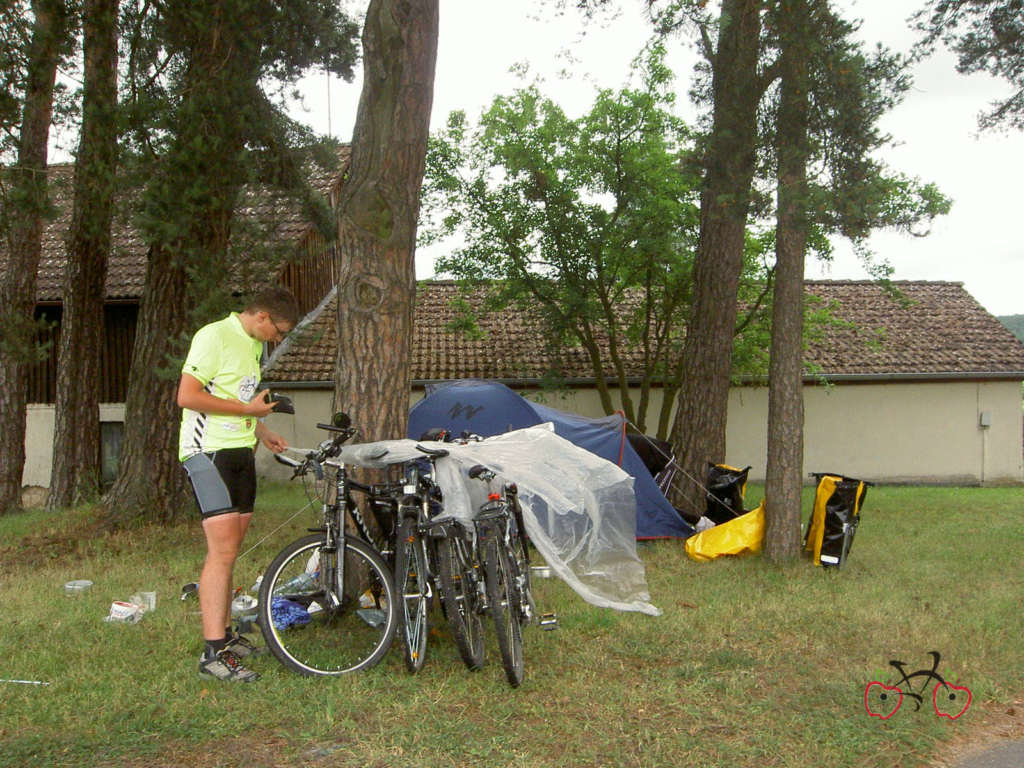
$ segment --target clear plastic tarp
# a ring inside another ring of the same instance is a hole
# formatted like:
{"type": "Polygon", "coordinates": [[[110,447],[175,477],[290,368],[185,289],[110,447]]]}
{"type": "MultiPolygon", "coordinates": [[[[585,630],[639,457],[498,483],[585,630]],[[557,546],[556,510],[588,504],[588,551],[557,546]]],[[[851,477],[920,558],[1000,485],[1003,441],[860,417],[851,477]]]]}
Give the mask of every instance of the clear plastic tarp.
{"type": "MultiPolygon", "coordinates": [[[[468,470],[479,463],[496,473],[495,491],[503,481],[516,484],[529,538],[554,572],[587,602],[602,607],[660,615],[661,611],[650,603],[643,564],[636,551],[636,506],[632,478],[619,467],[555,434],[551,424],[543,424],[468,443],[422,443],[423,447],[448,450],[448,456],[436,459],[436,480],[444,495],[445,513],[471,526],[473,515],[486,498],[488,488],[483,482],[468,478],[468,470]]],[[[376,469],[425,457],[413,440],[394,440],[344,446],[337,461],[376,469]]]]}

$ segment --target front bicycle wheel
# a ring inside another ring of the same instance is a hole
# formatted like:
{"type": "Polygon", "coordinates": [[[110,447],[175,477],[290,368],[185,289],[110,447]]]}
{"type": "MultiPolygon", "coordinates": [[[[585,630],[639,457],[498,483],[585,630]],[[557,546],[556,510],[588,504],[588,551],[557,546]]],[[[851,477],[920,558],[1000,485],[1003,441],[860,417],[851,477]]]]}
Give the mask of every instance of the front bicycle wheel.
{"type": "Polygon", "coordinates": [[[464,560],[459,551],[461,543],[450,537],[437,540],[438,575],[446,617],[460,655],[468,668],[475,671],[483,667],[484,649],[482,621],[476,610],[475,580],[463,565],[464,560]]]}
{"type": "Polygon", "coordinates": [[[424,541],[417,528],[417,520],[413,509],[412,514],[402,516],[395,542],[395,586],[399,599],[399,630],[403,639],[405,665],[410,673],[418,672],[425,662],[428,631],[428,616],[430,604],[429,576],[424,541]]]}
{"type": "Polygon", "coordinates": [[[398,614],[392,574],[378,553],[369,545],[359,539],[346,538],[344,560],[339,561],[338,552],[324,547],[324,536],[315,534],[298,539],[281,551],[268,567],[261,582],[259,597],[259,623],[267,646],[283,665],[300,674],[310,676],[335,676],[368,668],[378,663],[388,650],[395,634],[398,614]],[[343,579],[338,577],[339,565],[343,566],[343,579]]]}
{"type": "Polygon", "coordinates": [[[521,684],[524,674],[524,665],[522,645],[522,633],[517,593],[510,563],[508,550],[499,539],[500,535],[488,537],[485,549],[486,588],[491,616],[494,622],[499,649],[508,682],[513,687],[517,687],[521,684]]]}

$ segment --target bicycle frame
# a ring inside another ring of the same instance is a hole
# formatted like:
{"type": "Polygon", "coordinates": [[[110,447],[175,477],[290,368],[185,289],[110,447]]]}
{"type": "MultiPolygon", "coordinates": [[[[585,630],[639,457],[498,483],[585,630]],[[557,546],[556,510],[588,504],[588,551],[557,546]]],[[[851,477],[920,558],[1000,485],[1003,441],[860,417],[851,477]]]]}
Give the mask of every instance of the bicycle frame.
{"type": "MultiPolygon", "coordinates": [[[[524,623],[535,624],[548,631],[557,628],[557,619],[554,614],[539,614],[532,593],[528,539],[525,527],[522,509],[518,499],[518,489],[515,483],[508,482],[503,484],[501,493],[489,493],[488,501],[482,505],[476,519],[479,539],[492,534],[482,526],[498,526],[502,546],[511,558],[516,560],[516,598],[519,604],[517,608],[524,623]],[[521,553],[521,560],[517,555],[517,551],[521,553]]],[[[479,464],[470,470],[470,477],[490,484],[497,475],[479,464]]]]}
{"type": "MultiPolygon", "coordinates": [[[[275,459],[281,463],[294,468],[296,477],[304,472],[310,466],[318,479],[324,479],[323,467],[330,467],[334,470],[333,501],[327,492],[321,500],[322,526],[306,529],[324,536],[323,552],[334,554],[345,551],[346,540],[349,535],[345,524],[346,514],[351,518],[360,538],[375,549],[387,561],[391,551],[374,536],[353,495],[353,491],[364,494],[367,503],[394,503],[394,484],[366,485],[350,479],[346,464],[333,458],[344,443],[356,433],[354,429],[318,423],[317,427],[337,433],[334,438],[324,441],[316,452],[310,453],[302,463],[275,453],[275,459]]],[[[321,564],[323,584],[332,610],[342,605],[338,596],[344,594],[344,557],[334,557],[335,563],[321,564]]]]}

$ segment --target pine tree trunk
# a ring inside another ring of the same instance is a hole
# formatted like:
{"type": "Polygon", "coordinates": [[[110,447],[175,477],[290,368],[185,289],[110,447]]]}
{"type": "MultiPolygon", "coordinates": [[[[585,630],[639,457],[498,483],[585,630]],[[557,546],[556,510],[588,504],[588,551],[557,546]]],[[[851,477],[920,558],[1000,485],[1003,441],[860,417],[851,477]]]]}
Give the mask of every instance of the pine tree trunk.
{"type": "Polygon", "coordinates": [[[173,348],[172,341],[183,337],[187,330],[186,294],[187,282],[184,268],[168,248],[154,247],[149,254],[143,298],[141,302],[126,401],[124,441],[118,476],[104,500],[108,520],[115,523],[126,523],[138,520],[168,522],[193,508],[187,495],[185,474],[176,458],[181,412],[176,403],[177,371],[168,369],[168,350],[173,348]]]}
{"type": "Polygon", "coordinates": [[[769,561],[783,563],[799,556],[804,420],[802,374],[803,342],[803,284],[807,229],[806,175],[808,156],[808,69],[811,43],[807,0],[783,0],[780,13],[781,71],[780,104],[777,123],[778,203],[776,238],[776,262],[769,375],[768,451],[766,469],[766,522],[764,554],[769,561]]]}
{"type": "Polygon", "coordinates": [[[97,497],[100,490],[100,453],[99,386],[104,333],[104,285],[110,246],[117,152],[117,22],[118,0],[86,0],[83,11],[85,73],[81,138],[75,166],[74,204],[64,280],[62,324],[60,337],[53,459],[48,507],[68,507],[97,497]]]}
{"type": "Polygon", "coordinates": [[[679,402],[671,438],[682,474],[672,502],[686,514],[703,514],[707,463],[725,460],[728,401],[739,282],[742,270],[746,223],[755,164],[757,107],[764,88],[758,74],[761,3],[756,0],[725,0],[722,5],[718,47],[713,68],[713,124],[704,161],[705,175],[701,199],[701,227],[694,267],[694,296],[683,355],[684,378],[679,391],[679,402]]]}
{"type": "Polygon", "coordinates": [[[438,26],[438,0],[371,0],[363,32],[364,82],[354,130],[350,169],[340,193],[338,211],[340,265],[338,291],[338,353],[336,369],[335,407],[349,412],[367,440],[404,437],[408,418],[410,379],[410,347],[415,296],[415,239],[433,92],[438,26]]]}
{"type": "Polygon", "coordinates": [[[28,52],[28,77],[19,140],[17,165],[9,170],[10,188],[7,216],[10,222],[7,254],[0,291],[0,305],[4,313],[4,326],[0,340],[0,449],[0,514],[21,509],[21,484],[24,471],[27,391],[27,370],[34,357],[33,322],[44,213],[47,205],[47,146],[52,115],[54,84],[61,50],[68,32],[68,14],[63,0],[41,0],[33,3],[34,26],[28,52]]]}

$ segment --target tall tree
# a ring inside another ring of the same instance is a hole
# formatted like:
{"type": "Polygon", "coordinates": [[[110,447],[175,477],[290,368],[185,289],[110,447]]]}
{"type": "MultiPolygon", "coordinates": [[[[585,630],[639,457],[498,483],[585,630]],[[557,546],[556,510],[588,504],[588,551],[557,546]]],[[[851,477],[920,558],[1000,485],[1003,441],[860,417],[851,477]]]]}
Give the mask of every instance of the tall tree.
{"type": "Polygon", "coordinates": [[[338,251],[341,257],[338,287],[338,350],[335,379],[335,406],[347,409],[370,440],[405,436],[410,380],[410,348],[415,291],[414,249],[432,103],[438,36],[438,0],[370,0],[363,31],[364,80],[353,135],[351,164],[338,198],[338,251]]]}
{"type": "MultiPolygon", "coordinates": [[[[787,6],[787,13],[780,13],[780,2],[764,0],[723,0],[717,14],[708,11],[704,0],[646,0],[661,32],[695,28],[703,58],[697,68],[696,99],[710,108],[710,121],[700,149],[703,173],[700,237],[694,271],[694,298],[684,352],[685,379],[681,388],[672,437],[685,479],[674,500],[681,509],[702,509],[705,462],[718,462],[725,458],[725,432],[739,281],[743,249],[743,229],[749,215],[768,216],[769,210],[756,191],[760,159],[774,157],[772,141],[759,129],[777,127],[764,98],[782,70],[778,32],[806,12],[787,6]]],[[[823,196],[814,233],[820,246],[825,231],[861,232],[883,220],[892,226],[914,226],[919,214],[944,201],[933,187],[878,173],[863,146],[846,136],[821,155],[824,163],[846,164],[832,179],[830,193],[823,196]]],[[[797,290],[795,282],[808,232],[806,213],[793,206],[802,196],[797,156],[805,152],[807,139],[800,132],[778,145],[790,154],[785,166],[786,187],[779,200],[786,208],[775,244],[783,250],[782,264],[788,285],[779,290],[784,299],[779,322],[790,351],[776,350],[777,366],[786,366],[790,392],[777,392],[775,426],[784,425],[783,401],[794,407],[793,361],[801,339],[798,324],[786,319],[797,290]]],[[[876,137],[877,105],[868,104],[860,114],[822,112],[833,121],[815,136],[815,142],[850,118],[855,128],[868,124],[862,135],[876,137]]],[[[842,97],[844,87],[834,79],[820,96],[842,97]]],[[[581,7],[604,6],[609,0],[576,0],[581,7]]],[[[788,93],[790,118],[797,109],[795,91],[788,93]]],[[[772,464],[781,468],[783,456],[777,453],[772,464]]],[[[826,29],[813,28],[811,35],[823,34],[826,29]]]]}
{"type": "Polygon", "coordinates": [[[923,54],[929,53],[940,40],[958,54],[958,71],[962,73],[986,72],[1006,79],[1014,90],[1010,95],[995,102],[990,111],[980,116],[979,122],[982,128],[1005,127],[1024,131],[1024,0],[931,0],[915,15],[916,27],[927,33],[918,50],[923,54]]]}
{"type": "Polygon", "coordinates": [[[104,333],[104,285],[110,248],[118,141],[117,90],[118,0],[85,0],[82,10],[84,77],[80,139],[75,165],[73,213],[67,240],[67,261],[63,281],[63,306],[59,346],[53,458],[48,507],[65,507],[98,497],[100,486],[100,460],[99,389],[104,333]]]}
{"type": "MultiPolygon", "coordinates": [[[[683,356],[684,378],[671,438],[683,476],[674,503],[685,510],[703,509],[705,463],[725,460],[728,396],[731,377],[732,343],[737,317],[737,299],[742,268],[747,219],[751,209],[751,189],[757,165],[758,132],[757,120],[760,101],[774,75],[761,70],[762,0],[723,0],[717,20],[694,12],[694,6],[702,10],[704,3],[682,3],[686,18],[697,23],[701,36],[701,49],[710,71],[711,126],[703,144],[700,234],[694,267],[694,293],[683,356]],[[713,44],[710,31],[717,24],[717,42],[713,44]]],[[[663,25],[678,16],[678,6],[663,17],[663,25]]]]}
{"type": "MultiPolygon", "coordinates": [[[[230,306],[229,260],[250,259],[249,253],[229,251],[236,204],[245,184],[261,182],[294,189],[303,182],[296,144],[311,137],[288,119],[267,89],[276,84],[292,82],[316,64],[350,79],[355,55],[354,26],[335,3],[324,0],[295,0],[286,4],[266,0],[177,0],[151,6],[129,19],[133,31],[129,61],[133,142],[148,179],[138,220],[149,244],[145,287],[141,303],[126,404],[125,434],[118,478],[105,499],[111,519],[171,519],[187,510],[184,475],[176,461],[179,415],[175,400],[175,385],[189,334],[230,306]]],[[[264,265],[246,271],[264,281],[273,279],[264,265]]]]}
{"type": "Polygon", "coordinates": [[[21,508],[21,483],[25,457],[25,442],[27,386],[27,367],[33,359],[34,338],[33,334],[38,262],[40,258],[43,221],[48,209],[47,180],[48,139],[53,111],[54,90],[57,68],[69,45],[71,16],[64,0],[36,0],[31,4],[32,32],[25,57],[26,65],[16,164],[7,170],[9,190],[2,215],[7,239],[0,288],[0,302],[5,314],[3,334],[0,338],[0,420],[5,426],[0,432],[0,514],[21,508]]]}
{"type": "Polygon", "coordinates": [[[809,69],[813,47],[808,0],[781,0],[778,5],[780,93],[775,129],[777,170],[776,261],[769,372],[768,439],[765,494],[766,506],[765,556],[774,563],[788,560],[799,552],[799,518],[802,484],[804,404],[803,399],[803,294],[804,264],[808,233],[807,165],[810,152],[808,131],[810,90],[809,69]]]}
{"type": "Polygon", "coordinates": [[[802,325],[804,316],[803,268],[808,241],[840,233],[861,249],[874,228],[919,229],[949,209],[949,201],[931,185],[899,176],[874,158],[893,140],[879,129],[878,122],[899,100],[909,86],[906,60],[880,47],[869,55],[854,37],[856,25],[843,19],[827,0],[780,0],[769,5],[767,42],[777,54],[779,85],[766,112],[768,125],[765,144],[770,146],[769,165],[774,168],[777,193],[776,228],[776,263],[769,385],[768,458],[766,473],[766,527],[764,553],[769,560],[782,563],[799,555],[803,447],[802,325]]]}

